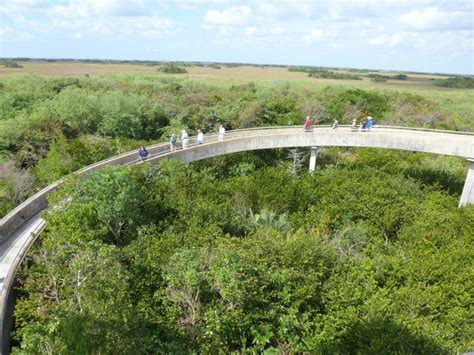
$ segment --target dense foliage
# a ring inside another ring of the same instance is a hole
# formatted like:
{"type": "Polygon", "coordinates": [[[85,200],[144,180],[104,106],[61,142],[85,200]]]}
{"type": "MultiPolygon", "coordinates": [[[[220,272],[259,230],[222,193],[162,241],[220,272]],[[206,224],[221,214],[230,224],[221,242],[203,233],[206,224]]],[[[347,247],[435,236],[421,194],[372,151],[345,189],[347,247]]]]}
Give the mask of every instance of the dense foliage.
{"type": "Polygon", "coordinates": [[[427,155],[378,151],[369,149],[353,150],[327,149],[320,155],[317,172],[308,175],[304,166],[292,167],[285,151],[244,153],[186,165],[167,160],[154,168],[145,163],[135,169],[109,168],[90,175],[87,179],[71,178],[49,201],[58,208],[44,215],[48,222],[40,243],[31,255],[33,263],[24,266],[21,276],[22,294],[16,308],[18,350],[27,353],[213,353],[278,351],[288,353],[449,353],[473,349],[472,312],[472,245],[474,241],[474,206],[457,209],[458,193],[466,170],[461,161],[440,157],[435,161],[427,155]]]}
{"type": "Polygon", "coordinates": [[[111,155],[135,148],[141,143],[167,140],[170,134],[186,128],[191,135],[201,128],[205,132],[214,131],[221,122],[229,129],[276,125],[299,125],[305,115],[317,116],[318,123],[326,124],[337,118],[341,125],[371,114],[377,123],[473,131],[474,98],[467,92],[443,92],[415,93],[398,91],[370,90],[341,86],[300,86],[295,83],[274,83],[270,85],[250,83],[215,86],[187,80],[136,74],[111,76],[67,78],[47,78],[25,75],[0,78],[0,217],[41,187],[83,166],[111,155]]]}

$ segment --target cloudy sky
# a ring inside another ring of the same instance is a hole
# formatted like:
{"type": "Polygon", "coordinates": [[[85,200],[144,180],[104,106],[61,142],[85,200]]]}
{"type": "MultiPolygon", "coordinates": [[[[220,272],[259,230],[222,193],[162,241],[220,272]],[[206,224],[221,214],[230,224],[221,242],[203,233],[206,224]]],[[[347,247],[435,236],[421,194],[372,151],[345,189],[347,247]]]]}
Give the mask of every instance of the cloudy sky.
{"type": "Polygon", "coordinates": [[[408,70],[434,72],[474,74],[474,1],[383,0],[335,1],[284,1],[248,0],[244,1],[216,0],[212,1],[188,0],[167,1],[153,0],[0,0],[0,57],[79,58],[204,61],[285,64],[408,70]]]}

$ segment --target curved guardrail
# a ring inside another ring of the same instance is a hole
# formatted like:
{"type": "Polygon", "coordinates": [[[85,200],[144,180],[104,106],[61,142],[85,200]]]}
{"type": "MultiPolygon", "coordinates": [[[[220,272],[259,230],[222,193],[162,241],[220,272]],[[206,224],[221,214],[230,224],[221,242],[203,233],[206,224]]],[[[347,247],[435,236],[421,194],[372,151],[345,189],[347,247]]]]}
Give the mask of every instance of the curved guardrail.
{"type": "MultiPolygon", "coordinates": [[[[147,148],[150,153],[147,161],[154,162],[165,157],[176,157],[185,161],[193,161],[219,155],[248,150],[302,146],[362,146],[413,150],[458,156],[466,158],[474,158],[474,133],[387,126],[377,126],[373,128],[373,132],[364,133],[354,129],[350,126],[340,126],[335,132],[329,125],[315,126],[312,132],[303,132],[302,126],[292,127],[281,127],[277,126],[261,128],[254,128],[230,131],[226,133],[224,142],[219,142],[216,134],[205,135],[204,144],[197,146],[195,137],[189,137],[189,148],[185,150],[179,149],[174,152],[170,152],[169,143],[158,143],[147,148]],[[448,139],[449,147],[443,150],[443,143],[447,144],[448,139]],[[423,138],[429,146],[423,145],[423,138]]],[[[0,246],[16,232],[32,220],[34,216],[40,221],[39,212],[47,207],[46,196],[57,189],[64,179],[62,179],[39,191],[14,209],[0,221],[0,246]]],[[[2,329],[0,336],[3,352],[9,351],[4,349],[5,340],[8,335],[4,330],[10,326],[5,321],[16,271],[28,249],[44,226],[44,223],[38,223],[37,228],[18,250],[18,253],[12,261],[0,291],[0,322],[2,329]]],[[[86,174],[111,165],[132,165],[139,162],[136,151],[121,154],[98,162],[78,170],[73,174],[86,174]]]]}

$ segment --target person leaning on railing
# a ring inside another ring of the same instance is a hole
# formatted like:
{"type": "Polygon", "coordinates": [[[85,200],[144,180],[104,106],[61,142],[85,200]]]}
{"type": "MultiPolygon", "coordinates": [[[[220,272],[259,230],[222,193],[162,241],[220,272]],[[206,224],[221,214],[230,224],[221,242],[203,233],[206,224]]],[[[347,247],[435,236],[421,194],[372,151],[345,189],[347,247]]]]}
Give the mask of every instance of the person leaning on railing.
{"type": "Polygon", "coordinates": [[[182,149],[187,149],[188,144],[189,140],[189,136],[186,131],[186,130],[183,129],[181,133],[182,147],[182,149]]]}
{"type": "Polygon", "coordinates": [[[221,124],[218,131],[218,140],[221,141],[224,139],[225,133],[226,131],[222,124],[221,124]]]}
{"type": "Polygon", "coordinates": [[[138,153],[138,158],[142,160],[146,160],[149,154],[149,153],[143,144],[141,144],[138,153]]]}
{"type": "Polygon", "coordinates": [[[197,144],[202,144],[204,139],[204,135],[201,129],[198,129],[197,140],[197,144]]]}

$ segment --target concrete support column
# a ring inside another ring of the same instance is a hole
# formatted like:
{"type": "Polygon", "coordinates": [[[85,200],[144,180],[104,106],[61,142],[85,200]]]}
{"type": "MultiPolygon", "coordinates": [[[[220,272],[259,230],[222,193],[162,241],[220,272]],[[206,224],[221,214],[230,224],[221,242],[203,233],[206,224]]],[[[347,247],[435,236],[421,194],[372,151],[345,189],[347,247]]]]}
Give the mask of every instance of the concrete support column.
{"type": "Polygon", "coordinates": [[[309,173],[314,172],[316,165],[316,159],[317,151],[317,147],[313,146],[314,147],[311,147],[310,155],[309,168],[309,173]]]}
{"type": "Polygon", "coordinates": [[[474,204],[474,159],[469,159],[470,164],[465,182],[461,197],[459,204],[459,208],[465,206],[469,204],[474,204]]]}

